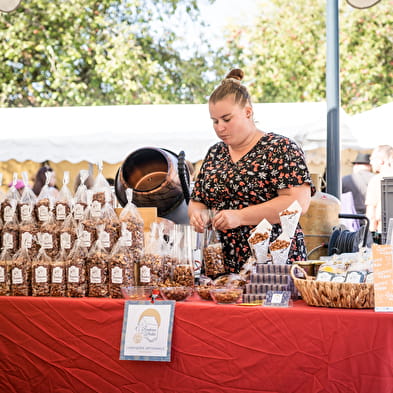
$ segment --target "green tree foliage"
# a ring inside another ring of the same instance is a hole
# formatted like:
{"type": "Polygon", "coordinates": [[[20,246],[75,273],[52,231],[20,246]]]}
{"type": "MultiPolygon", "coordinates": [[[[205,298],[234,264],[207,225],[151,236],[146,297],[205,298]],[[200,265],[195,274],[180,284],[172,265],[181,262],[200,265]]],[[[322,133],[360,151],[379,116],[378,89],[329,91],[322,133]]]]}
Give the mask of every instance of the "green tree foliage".
{"type": "Polygon", "coordinates": [[[0,15],[0,106],[50,106],[182,103],[205,102],[205,97],[212,87],[212,82],[204,74],[211,66],[211,51],[207,43],[204,52],[191,51],[186,60],[182,57],[177,35],[173,27],[177,12],[187,16],[187,23],[198,23],[197,0],[58,0],[30,0],[21,2],[20,7],[13,13],[0,15]]]}
{"type": "MultiPolygon", "coordinates": [[[[293,102],[325,100],[326,46],[326,1],[317,1],[299,0],[292,2],[284,0],[269,0],[261,3],[255,24],[251,27],[241,29],[233,27],[228,38],[229,50],[233,63],[243,67],[250,82],[250,90],[256,102],[293,102]]],[[[354,113],[369,109],[392,100],[393,68],[393,2],[389,0],[380,2],[372,8],[361,10],[351,8],[346,2],[341,2],[340,13],[340,74],[342,107],[349,113],[354,113]]]]}

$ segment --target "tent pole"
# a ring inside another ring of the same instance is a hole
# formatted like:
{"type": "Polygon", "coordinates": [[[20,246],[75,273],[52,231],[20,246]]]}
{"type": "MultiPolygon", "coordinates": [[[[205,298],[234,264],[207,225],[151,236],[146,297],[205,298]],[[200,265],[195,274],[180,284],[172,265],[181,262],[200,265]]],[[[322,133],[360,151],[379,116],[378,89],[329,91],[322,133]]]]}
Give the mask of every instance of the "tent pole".
{"type": "Polygon", "coordinates": [[[326,173],[327,193],[335,196],[340,199],[341,193],[340,158],[340,124],[339,120],[340,98],[339,65],[339,25],[338,0],[327,0],[326,11],[327,58],[326,63],[326,89],[327,111],[327,136],[326,173]]]}

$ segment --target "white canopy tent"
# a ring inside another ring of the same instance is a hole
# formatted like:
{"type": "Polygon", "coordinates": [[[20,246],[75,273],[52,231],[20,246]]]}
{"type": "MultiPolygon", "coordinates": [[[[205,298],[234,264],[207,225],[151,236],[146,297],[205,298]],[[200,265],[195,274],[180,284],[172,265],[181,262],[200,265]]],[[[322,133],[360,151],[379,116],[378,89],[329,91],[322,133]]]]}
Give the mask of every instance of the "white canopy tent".
{"type": "Polygon", "coordinates": [[[391,102],[372,109],[355,115],[351,117],[351,128],[361,147],[370,149],[380,145],[387,144],[393,146],[393,102],[391,102]]]}
{"type": "MultiPolygon", "coordinates": [[[[12,159],[19,161],[30,160],[40,162],[47,160],[57,162],[65,160],[74,163],[82,161],[97,162],[101,160],[110,163],[120,163],[125,157],[138,148],[149,146],[165,148],[177,153],[183,149],[188,160],[194,162],[203,158],[209,146],[217,141],[206,104],[199,105],[148,105],[32,108],[0,108],[0,162],[12,159]]],[[[326,146],[326,103],[278,103],[254,104],[255,119],[258,123],[258,127],[266,131],[273,131],[293,138],[307,150],[326,146]]],[[[358,148],[359,144],[351,132],[348,116],[342,111],[341,118],[341,139],[342,147],[358,148]]]]}

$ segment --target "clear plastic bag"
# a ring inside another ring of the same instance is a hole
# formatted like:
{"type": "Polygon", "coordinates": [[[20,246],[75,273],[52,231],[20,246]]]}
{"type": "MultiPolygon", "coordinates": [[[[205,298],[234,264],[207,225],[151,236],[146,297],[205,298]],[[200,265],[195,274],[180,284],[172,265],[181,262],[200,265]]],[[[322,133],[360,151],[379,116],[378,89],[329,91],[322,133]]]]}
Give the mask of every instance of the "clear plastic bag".
{"type": "Polygon", "coordinates": [[[66,265],[67,255],[68,251],[64,249],[61,249],[59,254],[56,257],[51,263],[50,282],[50,296],[57,297],[61,297],[66,295],[66,265]]]}
{"type": "Polygon", "coordinates": [[[129,187],[126,191],[127,203],[120,214],[119,218],[121,222],[125,222],[127,225],[128,236],[132,237],[132,248],[142,250],[144,246],[144,222],[136,207],[132,202],[132,198],[133,192],[129,187]]]}
{"type": "Polygon", "coordinates": [[[10,283],[11,279],[10,274],[10,269],[12,258],[12,256],[9,250],[5,249],[1,252],[0,257],[0,296],[5,296],[10,294],[10,283]]]}
{"type": "Polygon", "coordinates": [[[67,296],[72,297],[84,297],[86,293],[87,280],[86,279],[86,260],[88,252],[87,248],[83,246],[81,238],[81,233],[77,233],[78,236],[73,247],[68,255],[66,262],[66,281],[67,285],[66,292],[67,296]]]}
{"type": "Polygon", "coordinates": [[[223,251],[222,244],[220,240],[218,232],[212,229],[207,228],[204,233],[205,238],[203,252],[203,259],[204,271],[205,275],[214,278],[226,272],[225,268],[223,251]]]}
{"type": "Polygon", "coordinates": [[[121,287],[135,286],[136,282],[135,277],[134,263],[132,250],[127,245],[127,237],[121,236],[115,245],[108,259],[109,269],[109,295],[113,298],[122,298],[121,287]]]}
{"type": "Polygon", "coordinates": [[[35,212],[36,218],[38,223],[42,224],[49,220],[53,210],[55,199],[52,193],[49,188],[49,183],[51,179],[52,172],[48,171],[44,174],[46,175],[46,180],[45,184],[42,188],[39,195],[38,195],[35,207],[35,212]]]}
{"type": "Polygon", "coordinates": [[[95,297],[104,297],[108,296],[109,290],[109,270],[108,266],[109,254],[103,244],[102,240],[103,226],[101,225],[98,230],[98,238],[90,250],[87,256],[86,262],[88,282],[88,296],[95,297]]]}
{"type": "Polygon", "coordinates": [[[74,218],[77,222],[81,221],[84,217],[86,209],[88,205],[88,198],[87,193],[88,189],[85,183],[89,176],[89,172],[86,170],[80,170],[80,183],[75,193],[74,198],[74,208],[73,210],[74,218]]]}
{"type": "Polygon", "coordinates": [[[147,234],[148,241],[139,262],[139,280],[141,286],[158,286],[162,281],[163,259],[161,242],[164,240],[160,238],[160,233],[159,229],[158,224],[154,222],[151,226],[151,231],[147,234]]]}
{"type": "Polygon", "coordinates": [[[71,192],[68,186],[69,182],[69,172],[65,171],[63,175],[63,185],[56,199],[55,204],[54,212],[56,221],[58,222],[62,222],[68,217],[71,212],[72,205],[73,201],[73,197],[71,192]]]}
{"type": "Polygon", "coordinates": [[[10,277],[11,275],[10,294],[13,296],[29,296],[31,293],[31,260],[28,253],[27,248],[21,247],[13,257],[10,266],[10,277]]]}
{"type": "Polygon", "coordinates": [[[45,249],[41,247],[37,255],[32,262],[32,296],[50,296],[50,272],[51,258],[46,254],[45,249]]]}

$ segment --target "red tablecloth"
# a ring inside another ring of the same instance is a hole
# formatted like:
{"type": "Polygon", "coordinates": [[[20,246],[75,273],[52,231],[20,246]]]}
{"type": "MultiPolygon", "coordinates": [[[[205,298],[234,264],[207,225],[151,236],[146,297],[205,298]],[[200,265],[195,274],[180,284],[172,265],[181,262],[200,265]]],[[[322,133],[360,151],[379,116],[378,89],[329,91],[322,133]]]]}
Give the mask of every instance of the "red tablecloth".
{"type": "Polygon", "coordinates": [[[288,392],[387,393],[393,391],[393,313],[376,313],[372,310],[352,310],[317,308],[309,307],[299,300],[289,309],[218,305],[207,302],[188,301],[176,304],[171,362],[118,361],[121,336],[124,300],[104,299],[92,299],[1,297],[0,305],[0,392],[85,393],[95,392],[172,393],[203,393],[288,392]]]}

